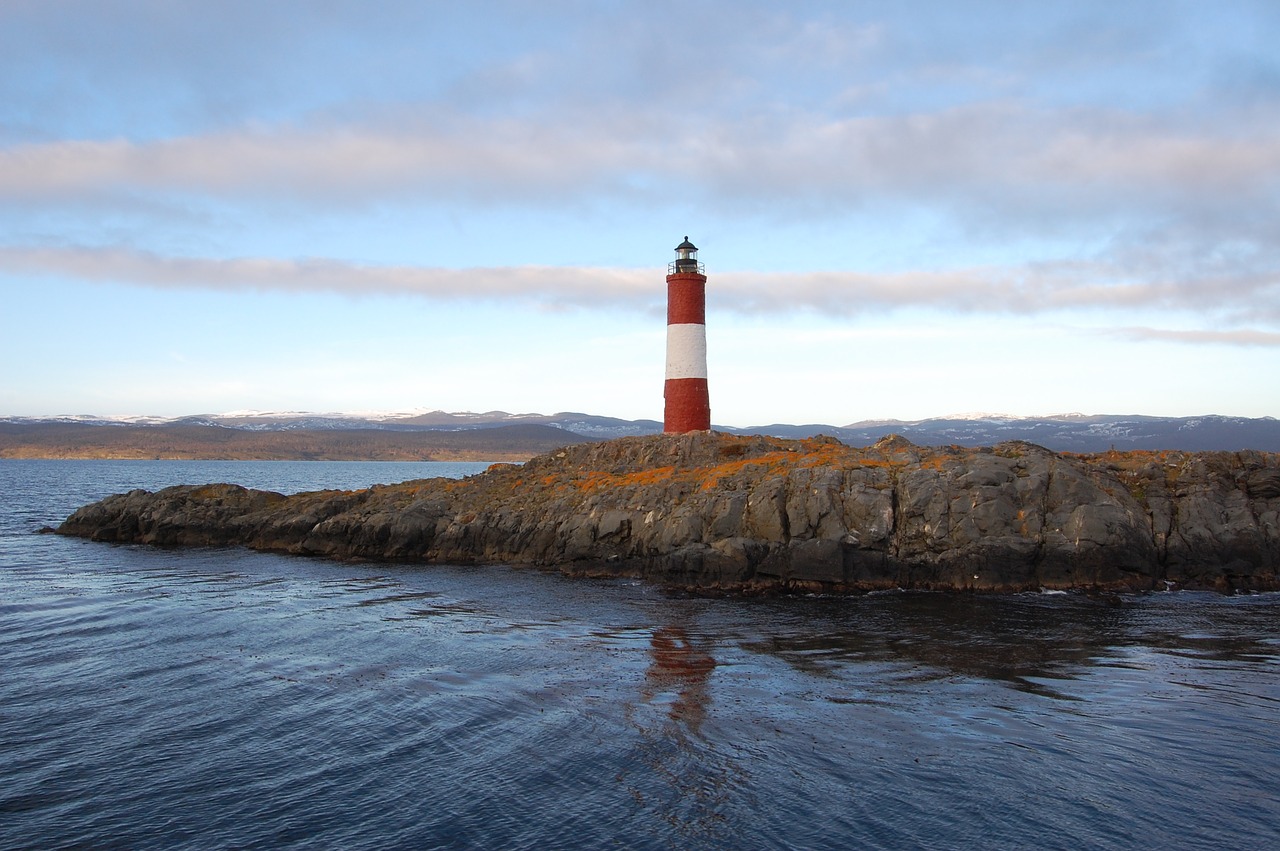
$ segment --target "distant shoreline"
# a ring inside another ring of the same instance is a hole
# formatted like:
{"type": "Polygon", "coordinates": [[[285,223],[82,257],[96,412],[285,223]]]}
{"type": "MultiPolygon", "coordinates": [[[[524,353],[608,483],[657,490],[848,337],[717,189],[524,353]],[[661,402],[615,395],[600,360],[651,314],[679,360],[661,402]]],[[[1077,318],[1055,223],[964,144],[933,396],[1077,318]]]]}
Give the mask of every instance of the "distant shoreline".
{"type": "Polygon", "coordinates": [[[0,453],[0,463],[7,460],[88,461],[181,461],[240,462],[313,462],[382,463],[445,462],[469,463],[474,462],[521,463],[534,457],[535,453],[490,452],[462,453],[435,453],[427,457],[415,455],[370,457],[357,454],[349,456],[311,455],[246,455],[242,456],[182,454],[157,455],[135,454],[29,454],[19,453],[0,453]]]}
{"type": "Polygon", "coordinates": [[[380,429],[259,431],[196,425],[152,426],[108,426],[65,423],[31,425],[0,424],[0,459],[59,460],[311,461],[490,461],[521,462],[550,450],[591,440],[563,429],[537,425],[521,425],[451,431],[401,431],[380,429]]]}

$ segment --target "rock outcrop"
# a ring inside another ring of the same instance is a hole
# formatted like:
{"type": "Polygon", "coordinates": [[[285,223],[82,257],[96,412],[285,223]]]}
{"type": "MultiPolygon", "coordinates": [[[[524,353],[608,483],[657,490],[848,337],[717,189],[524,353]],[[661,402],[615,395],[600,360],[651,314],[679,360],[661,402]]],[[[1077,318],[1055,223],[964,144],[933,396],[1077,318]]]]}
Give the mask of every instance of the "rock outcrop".
{"type": "Polygon", "coordinates": [[[699,432],[682,435],[639,437],[563,448],[520,465],[501,464],[463,480],[430,479],[351,492],[323,491],[286,496],[227,484],[180,487],[115,495],[77,511],[56,531],[98,540],[176,546],[241,545],[261,550],[351,559],[540,565],[580,574],[633,575],[670,585],[706,590],[855,592],[891,588],[1016,590],[1086,588],[1133,590],[1157,588],[1280,589],[1280,455],[1256,452],[1224,453],[1130,452],[1082,456],[1057,454],[1029,443],[1005,443],[992,448],[918,447],[897,436],[860,449],[823,437],[800,441],[699,432]]]}

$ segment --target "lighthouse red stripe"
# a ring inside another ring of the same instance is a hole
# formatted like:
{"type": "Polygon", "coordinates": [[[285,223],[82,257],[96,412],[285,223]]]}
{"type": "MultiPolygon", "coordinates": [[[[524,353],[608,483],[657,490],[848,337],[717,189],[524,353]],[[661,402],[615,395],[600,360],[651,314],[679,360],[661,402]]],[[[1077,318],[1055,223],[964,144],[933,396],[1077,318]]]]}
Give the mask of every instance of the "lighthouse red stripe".
{"type": "Polygon", "coordinates": [[[694,274],[676,274],[667,276],[668,288],[668,325],[691,324],[705,325],[705,276],[694,274]]]}
{"type": "Polygon", "coordinates": [[[706,378],[684,378],[682,379],[670,379],[665,382],[664,393],[665,398],[664,433],[681,433],[698,430],[710,430],[710,414],[708,384],[706,378]]]}

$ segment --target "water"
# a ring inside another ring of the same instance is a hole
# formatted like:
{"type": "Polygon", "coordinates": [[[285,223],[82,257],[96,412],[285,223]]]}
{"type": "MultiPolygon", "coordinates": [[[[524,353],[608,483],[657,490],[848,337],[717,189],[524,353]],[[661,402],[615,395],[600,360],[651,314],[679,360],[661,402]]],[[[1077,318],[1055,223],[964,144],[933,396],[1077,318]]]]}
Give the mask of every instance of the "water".
{"type": "Polygon", "coordinates": [[[32,534],[94,498],[132,488],[227,480],[289,492],[477,471],[485,465],[279,463],[0,461],[0,847],[269,848],[504,847],[743,848],[1259,848],[1280,846],[1280,595],[1233,597],[1183,593],[1097,600],[1075,595],[975,596],[888,594],[849,599],[712,600],[671,596],[636,582],[574,580],[526,569],[336,563],[230,550],[158,550],[32,534]]]}

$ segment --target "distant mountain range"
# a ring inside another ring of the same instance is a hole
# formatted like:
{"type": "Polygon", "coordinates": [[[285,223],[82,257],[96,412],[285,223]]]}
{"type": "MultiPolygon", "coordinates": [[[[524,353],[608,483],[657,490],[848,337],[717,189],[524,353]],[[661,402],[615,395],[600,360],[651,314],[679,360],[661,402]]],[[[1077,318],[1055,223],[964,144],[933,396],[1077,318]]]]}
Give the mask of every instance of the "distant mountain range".
{"type": "Polygon", "coordinates": [[[898,434],[919,445],[987,446],[1010,440],[1028,441],[1058,452],[1102,452],[1110,449],[1129,450],[1236,451],[1247,449],[1280,452],[1280,420],[1271,417],[1245,418],[1213,415],[1175,418],[1132,415],[1097,415],[1069,414],[1038,417],[1022,417],[987,415],[936,418],[917,421],[884,421],[862,422],[840,427],[772,425],[744,431],[783,437],[799,437],[825,432],[852,446],[868,445],[889,433],[898,434]]]}
{"type": "MultiPolygon", "coordinates": [[[[628,420],[584,413],[530,414],[419,411],[395,414],[362,414],[279,412],[241,412],[173,418],[72,416],[36,418],[0,417],[0,457],[119,457],[391,459],[521,458],[569,443],[659,433],[663,425],[655,420],[628,420]]],[[[1139,449],[1199,451],[1251,449],[1280,452],[1280,419],[1207,416],[1173,418],[1130,415],[1093,415],[1073,414],[1033,417],[975,414],[913,421],[869,421],[840,426],[775,424],[745,428],[714,426],[721,432],[795,438],[826,434],[853,446],[869,445],[888,434],[898,434],[920,445],[983,446],[1011,440],[1030,441],[1055,451],[1080,452],[1139,449]]]]}

